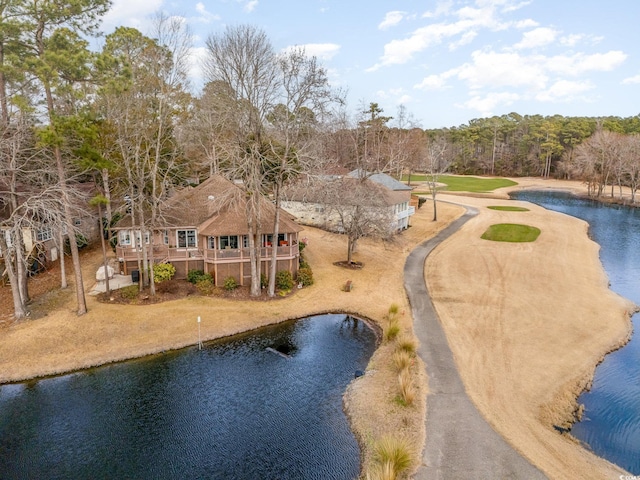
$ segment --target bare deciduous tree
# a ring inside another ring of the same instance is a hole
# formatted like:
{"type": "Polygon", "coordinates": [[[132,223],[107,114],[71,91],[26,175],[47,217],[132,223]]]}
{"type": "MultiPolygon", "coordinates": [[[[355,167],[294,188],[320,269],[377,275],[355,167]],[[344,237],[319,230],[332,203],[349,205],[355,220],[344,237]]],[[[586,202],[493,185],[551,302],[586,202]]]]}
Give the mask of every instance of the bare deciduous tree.
{"type": "Polygon", "coordinates": [[[439,185],[438,184],[439,176],[448,170],[451,162],[447,155],[447,145],[442,137],[429,138],[426,145],[424,163],[425,161],[425,171],[428,177],[428,184],[432,196],[434,216],[433,214],[433,221],[437,221],[437,207],[436,198],[439,185]]]}
{"type": "Polygon", "coordinates": [[[102,54],[103,76],[111,75],[111,80],[105,84],[100,96],[100,110],[113,130],[112,136],[118,148],[117,157],[122,166],[130,206],[134,241],[138,243],[138,264],[141,277],[140,288],[148,284],[151,295],[155,294],[153,275],[154,254],[146,240],[161,222],[160,207],[173,183],[179,157],[179,151],[173,132],[177,113],[186,110],[187,97],[185,87],[190,35],[178,19],[159,15],[155,20],[154,39],[143,36],[139,31],[129,28],[119,28],[109,36],[102,54]]]}
{"type": "Polygon", "coordinates": [[[234,113],[232,125],[235,129],[233,149],[234,167],[230,175],[242,180],[248,196],[246,216],[249,234],[250,267],[251,273],[251,296],[259,296],[261,291],[260,280],[261,263],[260,259],[261,237],[263,229],[260,203],[260,198],[264,191],[265,177],[263,165],[265,158],[265,128],[266,118],[272,107],[279,87],[276,57],[272,46],[264,32],[252,26],[243,25],[232,27],[227,27],[223,33],[209,36],[206,42],[207,54],[204,66],[208,82],[222,82],[233,99],[234,113]]]}

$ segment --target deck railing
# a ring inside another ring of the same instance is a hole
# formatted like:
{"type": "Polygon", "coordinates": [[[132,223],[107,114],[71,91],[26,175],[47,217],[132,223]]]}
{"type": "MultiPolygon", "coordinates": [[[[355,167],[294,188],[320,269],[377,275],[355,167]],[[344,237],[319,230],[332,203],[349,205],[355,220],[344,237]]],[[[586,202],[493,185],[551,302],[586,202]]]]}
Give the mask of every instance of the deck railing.
{"type": "MultiPolygon", "coordinates": [[[[249,248],[204,249],[188,248],[190,249],[170,247],[163,245],[155,245],[153,248],[153,256],[156,261],[183,261],[187,259],[196,260],[204,259],[207,263],[232,263],[242,261],[248,261],[250,257],[250,253],[249,248]]],[[[128,246],[116,246],[116,255],[122,261],[129,261],[137,259],[138,252],[136,248],[132,248],[128,246]]],[[[282,245],[277,247],[277,258],[295,258],[299,253],[298,243],[291,245],[282,245]]],[[[271,258],[273,247],[267,246],[260,249],[261,258],[267,260],[271,258]]]]}

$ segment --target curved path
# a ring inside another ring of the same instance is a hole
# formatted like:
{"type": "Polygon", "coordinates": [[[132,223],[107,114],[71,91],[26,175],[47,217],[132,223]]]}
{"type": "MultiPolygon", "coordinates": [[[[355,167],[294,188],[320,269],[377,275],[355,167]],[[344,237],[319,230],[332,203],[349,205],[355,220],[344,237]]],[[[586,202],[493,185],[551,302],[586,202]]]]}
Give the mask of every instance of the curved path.
{"type": "Polygon", "coordinates": [[[467,395],[445,335],[426,288],[424,272],[426,258],[437,245],[456,231],[479,212],[467,207],[467,212],[433,238],[417,246],[408,257],[404,269],[404,281],[413,314],[415,332],[421,344],[418,353],[426,365],[429,385],[427,400],[426,443],[421,466],[415,476],[416,479],[522,479],[545,479],[544,474],[532,465],[517,452],[486,422],[467,395]]]}

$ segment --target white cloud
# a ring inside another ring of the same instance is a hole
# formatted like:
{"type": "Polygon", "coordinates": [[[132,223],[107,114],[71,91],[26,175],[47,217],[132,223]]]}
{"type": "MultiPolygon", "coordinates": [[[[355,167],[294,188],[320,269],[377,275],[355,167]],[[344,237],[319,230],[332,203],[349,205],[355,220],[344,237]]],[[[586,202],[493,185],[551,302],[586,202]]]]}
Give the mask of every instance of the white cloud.
{"type": "Polygon", "coordinates": [[[195,7],[196,11],[201,15],[191,20],[202,23],[210,23],[212,20],[215,21],[222,19],[219,15],[213,14],[207,11],[205,6],[202,2],[198,2],[195,7]]]}
{"type": "Polygon", "coordinates": [[[378,29],[385,30],[400,23],[405,16],[406,12],[400,11],[392,11],[386,13],[384,20],[378,25],[378,29]]]}
{"type": "Polygon", "coordinates": [[[594,85],[589,81],[581,81],[559,80],[553,84],[547,89],[538,93],[535,97],[537,101],[558,102],[566,102],[574,100],[578,98],[583,98],[582,94],[594,88],[594,85]]]}
{"type": "Polygon", "coordinates": [[[384,46],[384,54],[379,63],[368,69],[368,71],[373,71],[385,66],[396,64],[403,64],[407,62],[417,53],[433,45],[441,43],[443,39],[463,33],[470,28],[469,22],[457,22],[450,24],[439,23],[420,28],[414,31],[409,38],[401,40],[393,40],[384,46]]]}
{"type": "Polygon", "coordinates": [[[548,58],[546,62],[548,69],[553,72],[573,76],[579,76],[591,71],[610,71],[621,65],[627,59],[627,54],[621,51],[610,51],[605,53],[586,54],[582,53],[577,53],[570,56],[564,55],[560,55],[548,58]]]}
{"type": "Polygon", "coordinates": [[[449,50],[451,51],[455,50],[460,47],[471,43],[475,37],[479,34],[474,31],[470,31],[463,34],[459,40],[455,42],[452,42],[449,46],[449,50]]]}
{"type": "Polygon", "coordinates": [[[518,52],[497,52],[490,50],[479,50],[472,53],[470,62],[437,75],[430,75],[414,87],[421,89],[438,89],[446,86],[446,80],[452,77],[465,82],[476,100],[482,98],[485,105],[490,97],[482,96],[482,93],[497,90],[512,89],[524,89],[522,94],[533,97],[543,98],[547,101],[571,98],[576,98],[577,94],[594,88],[592,83],[585,78],[578,81],[570,79],[596,71],[608,71],[620,65],[627,56],[621,52],[614,51],[603,54],[595,54],[589,55],[582,53],[549,57],[542,55],[523,55],[518,52]]]}
{"type": "Polygon", "coordinates": [[[429,11],[425,12],[422,16],[424,18],[433,18],[449,14],[453,5],[453,0],[442,1],[438,2],[434,11],[429,11]]]}
{"type": "Polygon", "coordinates": [[[447,77],[444,75],[429,75],[422,80],[419,84],[414,85],[414,88],[424,90],[437,90],[442,89],[446,87],[446,83],[447,77]]]}
{"type": "Polygon", "coordinates": [[[375,93],[377,99],[384,100],[389,100],[396,105],[411,103],[412,98],[409,94],[405,93],[403,88],[392,88],[387,91],[383,90],[379,90],[375,93]]]}
{"type": "Polygon", "coordinates": [[[142,31],[148,30],[149,17],[160,9],[164,0],[114,0],[110,9],[103,19],[103,28],[108,34],[118,26],[126,26],[136,28],[142,31]]]}
{"type": "Polygon", "coordinates": [[[570,47],[572,47],[576,45],[582,41],[585,37],[585,35],[581,34],[569,34],[571,35],[567,35],[560,38],[560,43],[565,46],[570,47]]]}
{"type": "Polygon", "coordinates": [[[513,3],[509,1],[505,1],[507,2],[498,2],[496,3],[500,4],[504,3],[505,5],[503,9],[501,10],[504,12],[511,12],[517,10],[526,6],[530,4],[532,2],[530,1],[524,1],[517,3],[513,3]]]}
{"type": "Polygon", "coordinates": [[[195,90],[199,90],[204,84],[204,77],[203,62],[207,53],[207,49],[204,47],[191,47],[189,54],[189,78],[195,90]]]}
{"type": "MultiPolygon", "coordinates": [[[[378,63],[368,69],[368,71],[374,71],[384,66],[406,63],[412,59],[416,53],[420,52],[430,47],[441,43],[447,39],[458,38],[451,42],[450,48],[454,49],[458,46],[467,44],[475,38],[479,30],[486,29],[493,31],[503,30],[513,26],[513,24],[502,20],[498,14],[497,7],[514,7],[521,5],[511,0],[476,0],[475,6],[465,6],[455,11],[450,10],[450,4],[438,11],[438,14],[451,16],[456,20],[448,22],[431,23],[414,31],[406,38],[392,40],[384,46],[384,52],[378,63]]],[[[436,14],[424,14],[423,18],[430,18],[436,14]]]]}
{"type": "Polygon", "coordinates": [[[514,28],[519,29],[533,28],[539,26],[539,23],[531,19],[524,19],[526,20],[517,21],[513,23],[514,28]]]}
{"type": "Polygon", "coordinates": [[[293,49],[297,49],[302,48],[307,56],[314,56],[322,60],[329,60],[339,53],[341,46],[337,44],[329,43],[325,43],[323,44],[310,44],[291,46],[287,47],[282,51],[289,51],[293,49]]]}
{"type": "Polygon", "coordinates": [[[248,13],[250,13],[254,11],[258,4],[258,0],[236,0],[238,3],[243,4],[243,10],[248,13]]]}
{"type": "Polygon", "coordinates": [[[410,103],[411,103],[412,99],[411,95],[405,94],[396,98],[395,103],[397,105],[406,105],[410,103]]]}
{"type": "Polygon", "coordinates": [[[548,79],[543,66],[531,57],[524,57],[516,53],[500,53],[492,51],[473,51],[472,56],[472,62],[463,65],[453,70],[459,79],[467,82],[471,89],[513,87],[523,87],[538,90],[544,88],[548,79]]]}
{"type": "Polygon", "coordinates": [[[530,49],[548,45],[554,42],[559,32],[551,28],[544,27],[540,27],[524,33],[521,41],[514,45],[514,48],[519,49],[530,49]]]}
{"type": "Polygon", "coordinates": [[[473,96],[473,97],[459,106],[478,111],[481,116],[487,117],[493,115],[497,107],[502,106],[507,106],[512,104],[516,101],[520,100],[520,96],[518,94],[506,92],[492,92],[483,96],[477,95],[473,96]]]}
{"type": "Polygon", "coordinates": [[[639,84],[640,84],[640,74],[632,77],[625,78],[621,83],[626,85],[639,84]]]}

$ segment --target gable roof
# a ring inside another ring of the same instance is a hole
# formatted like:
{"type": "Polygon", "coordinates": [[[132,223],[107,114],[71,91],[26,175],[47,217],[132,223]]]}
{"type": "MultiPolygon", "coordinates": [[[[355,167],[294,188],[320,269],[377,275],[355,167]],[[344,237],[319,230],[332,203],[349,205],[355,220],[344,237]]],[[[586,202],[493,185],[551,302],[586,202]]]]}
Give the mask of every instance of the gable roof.
{"type": "Polygon", "coordinates": [[[362,199],[357,196],[366,193],[367,201],[370,205],[375,198],[377,205],[371,206],[392,206],[409,201],[411,192],[405,190],[395,191],[381,184],[374,182],[369,178],[363,179],[351,176],[323,178],[313,182],[299,183],[287,189],[284,193],[286,199],[292,201],[330,205],[339,205],[360,204],[362,199]]]}
{"type": "MultiPolygon", "coordinates": [[[[160,210],[163,226],[170,228],[186,227],[197,228],[199,234],[212,236],[227,235],[240,235],[248,233],[247,210],[247,195],[244,189],[225,178],[219,175],[214,175],[196,187],[187,187],[174,194],[160,210]]],[[[275,214],[275,206],[266,198],[261,196],[259,200],[261,233],[272,233],[275,214]]],[[[290,214],[281,210],[279,226],[280,232],[298,232],[303,229],[295,222],[290,214]]],[[[132,225],[130,216],[118,225],[122,227],[132,225]]]]}
{"type": "Polygon", "coordinates": [[[357,178],[361,178],[365,177],[376,183],[380,184],[389,189],[395,191],[408,191],[412,190],[412,188],[390,176],[384,173],[373,173],[365,172],[361,169],[357,169],[352,171],[348,174],[350,177],[357,178]]]}

